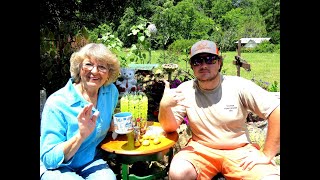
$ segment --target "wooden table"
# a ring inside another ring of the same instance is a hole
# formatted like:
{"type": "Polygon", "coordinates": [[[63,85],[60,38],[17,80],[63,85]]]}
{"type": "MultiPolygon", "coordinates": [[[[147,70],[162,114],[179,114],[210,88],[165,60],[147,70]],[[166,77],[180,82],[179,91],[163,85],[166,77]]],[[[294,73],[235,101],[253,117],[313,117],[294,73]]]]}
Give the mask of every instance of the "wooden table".
{"type": "MultiPolygon", "coordinates": [[[[121,174],[123,180],[146,179],[156,179],[162,176],[166,176],[166,172],[161,172],[143,177],[139,177],[133,174],[129,173],[128,165],[134,163],[138,161],[157,161],[162,159],[165,155],[169,155],[169,164],[173,156],[173,147],[178,139],[178,135],[177,131],[172,133],[164,133],[164,137],[162,137],[161,141],[162,142],[156,145],[151,142],[149,146],[144,146],[142,145],[138,147],[131,148],[128,146],[127,135],[118,135],[116,139],[114,139],[109,135],[105,138],[101,145],[101,148],[106,151],[115,154],[117,159],[121,164],[122,173],[121,174]]],[[[159,122],[148,121],[148,126],[156,126],[161,127],[159,122]]],[[[167,172],[168,168],[167,166],[166,170],[167,172]]]]}

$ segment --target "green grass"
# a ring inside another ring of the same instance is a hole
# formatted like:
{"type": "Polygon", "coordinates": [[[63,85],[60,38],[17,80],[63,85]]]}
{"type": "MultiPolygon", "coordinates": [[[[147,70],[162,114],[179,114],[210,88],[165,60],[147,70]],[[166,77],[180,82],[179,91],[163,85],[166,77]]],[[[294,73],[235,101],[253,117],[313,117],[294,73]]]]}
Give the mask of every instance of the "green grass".
{"type": "MultiPolygon", "coordinates": [[[[275,81],[277,81],[279,90],[280,90],[280,53],[241,53],[241,57],[247,61],[251,66],[251,70],[249,72],[242,68],[240,68],[240,76],[250,80],[254,78],[256,81],[260,81],[267,82],[271,84],[275,81]]],[[[224,57],[224,62],[222,72],[227,75],[237,75],[237,70],[236,66],[232,63],[238,53],[234,52],[222,52],[222,56],[224,57]]],[[[151,57],[151,63],[157,63],[161,65],[159,62],[159,58],[161,57],[162,50],[152,51],[151,57]]],[[[185,70],[191,70],[190,66],[185,61],[181,60],[172,60],[172,63],[178,63],[179,67],[185,70]]],[[[181,59],[188,58],[184,55],[180,55],[181,59]]],[[[148,58],[148,51],[146,54],[148,58]]]]}
{"type": "MultiPolygon", "coordinates": [[[[251,71],[249,71],[249,72],[242,68],[240,68],[240,76],[249,79],[261,80],[265,82],[269,82],[271,84],[275,81],[277,81],[279,85],[279,89],[280,87],[280,54],[278,53],[241,53],[241,57],[247,61],[247,63],[249,63],[251,67],[251,71]]],[[[232,64],[232,62],[235,58],[236,53],[234,52],[226,52],[228,53],[223,53],[223,56],[225,56],[223,68],[222,68],[226,73],[224,74],[231,75],[237,75],[237,70],[236,66],[232,64]]]]}

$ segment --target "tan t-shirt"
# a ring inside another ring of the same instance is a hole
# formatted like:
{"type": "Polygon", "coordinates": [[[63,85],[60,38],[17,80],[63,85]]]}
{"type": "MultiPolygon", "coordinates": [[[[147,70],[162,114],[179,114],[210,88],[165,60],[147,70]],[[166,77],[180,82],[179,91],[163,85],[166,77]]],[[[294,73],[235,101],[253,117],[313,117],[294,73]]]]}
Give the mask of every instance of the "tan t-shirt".
{"type": "Polygon", "coordinates": [[[280,105],[280,100],[270,93],[251,81],[237,76],[226,76],[221,74],[221,80],[219,85],[216,89],[209,91],[200,90],[196,80],[190,80],[182,83],[177,88],[181,90],[185,97],[185,100],[190,107],[186,108],[182,106],[177,106],[172,108],[177,121],[181,123],[186,115],[188,116],[190,126],[192,133],[192,139],[207,146],[218,149],[231,149],[242,146],[245,144],[250,142],[248,131],[246,127],[246,117],[250,111],[262,118],[267,119],[270,114],[276,107],[280,105]]]}

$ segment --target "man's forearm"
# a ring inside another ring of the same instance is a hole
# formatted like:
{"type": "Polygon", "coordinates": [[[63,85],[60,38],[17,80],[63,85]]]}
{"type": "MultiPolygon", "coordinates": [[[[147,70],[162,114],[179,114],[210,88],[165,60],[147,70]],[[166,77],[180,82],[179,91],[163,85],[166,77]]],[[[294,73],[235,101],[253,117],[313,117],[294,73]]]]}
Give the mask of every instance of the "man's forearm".
{"type": "Polygon", "coordinates": [[[274,110],[270,115],[268,119],[268,127],[266,140],[265,142],[263,151],[265,155],[271,159],[277,154],[280,148],[280,106],[274,110]]]}
{"type": "Polygon", "coordinates": [[[171,132],[176,131],[176,130],[179,126],[179,125],[175,119],[175,118],[171,109],[171,107],[166,107],[161,105],[161,102],[160,104],[158,118],[159,121],[163,129],[167,132],[171,132]]]}

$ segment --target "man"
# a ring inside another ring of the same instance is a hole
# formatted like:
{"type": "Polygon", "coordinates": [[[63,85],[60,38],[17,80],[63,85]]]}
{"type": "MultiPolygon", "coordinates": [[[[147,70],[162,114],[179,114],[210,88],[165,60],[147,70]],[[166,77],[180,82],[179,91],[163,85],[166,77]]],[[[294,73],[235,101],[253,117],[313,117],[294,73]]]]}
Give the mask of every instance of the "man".
{"type": "Polygon", "coordinates": [[[170,165],[169,178],[173,180],[179,179],[183,180],[192,179],[211,179],[220,172],[227,179],[280,179],[280,172],[273,160],[280,147],[280,100],[265,90],[251,81],[237,76],[227,76],[220,73],[223,64],[223,60],[219,53],[218,47],[214,42],[206,40],[202,40],[191,46],[190,59],[190,64],[195,76],[195,79],[184,82],[175,89],[170,89],[169,82],[165,81],[165,88],[163,96],[160,102],[159,115],[158,117],[162,127],[166,132],[171,132],[175,131],[183,121],[184,117],[188,117],[190,128],[192,132],[192,136],[185,148],[181,149],[174,157],[170,165]],[[268,128],[267,135],[263,149],[260,150],[251,143],[246,125],[246,118],[249,112],[253,112],[260,117],[268,120],[268,128]]]}

